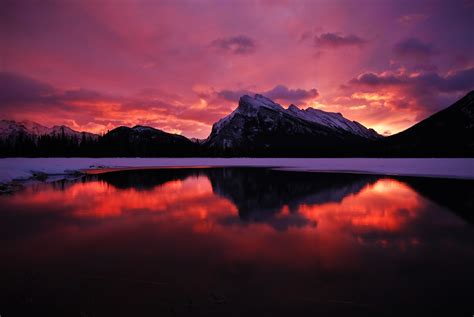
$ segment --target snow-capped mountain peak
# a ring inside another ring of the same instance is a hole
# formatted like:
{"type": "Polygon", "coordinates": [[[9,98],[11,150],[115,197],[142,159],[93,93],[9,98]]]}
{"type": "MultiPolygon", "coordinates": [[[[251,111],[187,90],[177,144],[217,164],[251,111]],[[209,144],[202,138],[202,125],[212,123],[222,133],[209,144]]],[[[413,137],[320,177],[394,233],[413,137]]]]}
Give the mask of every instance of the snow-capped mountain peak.
{"type": "Polygon", "coordinates": [[[57,125],[50,128],[29,120],[18,121],[8,120],[0,120],[0,139],[7,140],[14,140],[21,135],[26,136],[34,140],[39,138],[41,136],[65,136],[74,139],[79,142],[82,140],[83,135],[90,139],[97,139],[98,135],[92,133],[76,131],[64,125],[60,126],[57,125]]]}
{"type": "Polygon", "coordinates": [[[265,151],[265,149],[278,148],[307,147],[313,150],[317,148],[339,146],[351,143],[361,143],[381,137],[373,129],[368,129],[359,123],[345,119],[341,113],[334,113],[312,108],[301,109],[292,104],[286,109],[279,104],[264,96],[258,94],[253,97],[245,95],[240,98],[238,107],[231,113],[214,124],[210,135],[203,143],[206,147],[226,150],[239,149],[244,149],[250,153],[254,151],[265,151]]]}
{"type": "Polygon", "coordinates": [[[277,111],[284,111],[285,109],[280,105],[274,102],[270,99],[257,93],[253,99],[251,96],[246,95],[242,96],[239,101],[239,106],[236,110],[242,113],[254,114],[262,107],[277,111]]]}
{"type": "Polygon", "coordinates": [[[4,139],[16,136],[20,134],[35,135],[44,135],[50,133],[51,129],[48,128],[34,122],[26,120],[24,121],[18,122],[11,120],[0,120],[0,139],[4,139]]]}
{"type": "Polygon", "coordinates": [[[355,121],[351,121],[347,119],[340,113],[328,112],[310,107],[306,109],[299,109],[296,105],[292,104],[286,109],[279,104],[260,94],[257,94],[253,97],[246,95],[242,96],[239,101],[239,106],[229,115],[221,119],[213,125],[212,134],[219,133],[223,127],[230,123],[237,114],[246,117],[255,117],[263,109],[268,109],[308,123],[316,124],[334,130],[341,132],[346,132],[363,138],[374,139],[382,137],[372,129],[368,129],[361,124],[355,121]]]}

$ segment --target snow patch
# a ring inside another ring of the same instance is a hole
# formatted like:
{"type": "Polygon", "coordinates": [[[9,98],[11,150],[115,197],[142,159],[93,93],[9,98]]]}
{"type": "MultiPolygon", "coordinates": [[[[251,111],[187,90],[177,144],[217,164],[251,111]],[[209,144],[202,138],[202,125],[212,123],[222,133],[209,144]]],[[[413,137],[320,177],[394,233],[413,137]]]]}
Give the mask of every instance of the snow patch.
{"type": "Polygon", "coordinates": [[[316,158],[6,158],[0,160],[0,183],[6,183],[20,179],[25,180],[31,178],[34,173],[39,173],[59,175],[69,175],[81,170],[100,168],[125,168],[158,167],[200,167],[204,166],[223,167],[267,167],[285,169],[296,171],[363,173],[389,175],[403,175],[433,177],[474,179],[474,159],[470,158],[447,159],[428,159],[424,158],[404,159],[348,158],[326,158],[322,159],[316,158]]]}
{"type": "Polygon", "coordinates": [[[155,131],[157,130],[151,127],[145,126],[137,125],[133,127],[132,130],[140,133],[142,132],[149,131],[155,131]]]}

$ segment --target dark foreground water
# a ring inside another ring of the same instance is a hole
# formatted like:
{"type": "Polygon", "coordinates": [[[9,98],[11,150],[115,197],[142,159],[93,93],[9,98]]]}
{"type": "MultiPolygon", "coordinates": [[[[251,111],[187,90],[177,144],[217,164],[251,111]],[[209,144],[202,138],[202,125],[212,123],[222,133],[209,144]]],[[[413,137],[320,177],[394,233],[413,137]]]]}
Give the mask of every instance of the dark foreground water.
{"type": "Polygon", "coordinates": [[[355,316],[458,315],[472,316],[474,312],[474,181],[384,177],[361,175],[290,172],[263,169],[210,168],[206,169],[171,169],[116,172],[85,177],[79,180],[33,185],[13,194],[0,196],[0,316],[269,316],[282,315],[355,316]]]}

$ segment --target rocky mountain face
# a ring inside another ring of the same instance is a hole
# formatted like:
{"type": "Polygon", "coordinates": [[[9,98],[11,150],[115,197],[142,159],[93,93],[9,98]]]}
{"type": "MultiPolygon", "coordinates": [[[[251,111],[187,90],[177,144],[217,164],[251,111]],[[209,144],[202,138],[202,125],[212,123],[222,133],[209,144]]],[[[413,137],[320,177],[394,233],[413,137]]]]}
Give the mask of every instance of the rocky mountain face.
{"type": "Polygon", "coordinates": [[[345,147],[364,146],[382,137],[373,130],[366,128],[358,122],[348,120],[339,113],[333,113],[311,108],[303,110],[291,104],[287,109],[267,98],[258,94],[253,97],[245,95],[240,98],[238,107],[230,114],[214,124],[210,135],[202,144],[215,153],[232,155],[238,153],[245,155],[266,155],[280,153],[289,155],[293,153],[298,155],[305,154],[326,156],[342,152],[345,147]]]}
{"type": "Polygon", "coordinates": [[[409,156],[458,157],[474,156],[474,91],[472,91],[449,107],[434,114],[411,127],[399,133],[381,140],[377,146],[381,156],[409,156]]]}
{"type": "Polygon", "coordinates": [[[137,125],[132,128],[122,126],[110,131],[99,140],[99,151],[102,155],[109,156],[189,156],[196,153],[198,145],[185,137],[180,135],[168,133],[151,127],[137,125]]]}

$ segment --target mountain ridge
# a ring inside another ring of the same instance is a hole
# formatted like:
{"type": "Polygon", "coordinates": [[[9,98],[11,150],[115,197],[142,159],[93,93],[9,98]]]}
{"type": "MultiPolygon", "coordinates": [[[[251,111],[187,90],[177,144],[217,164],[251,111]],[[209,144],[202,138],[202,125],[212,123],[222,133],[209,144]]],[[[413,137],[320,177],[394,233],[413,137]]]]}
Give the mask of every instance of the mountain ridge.
{"type": "Polygon", "coordinates": [[[74,130],[67,126],[63,125],[55,125],[50,128],[29,120],[16,121],[12,120],[0,120],[0,138],[5,139],[21,133],[32,137],[49,136],[58,136],[63,134],[67,136],[72,137],[76,139],[80,142],[83,137],[84,136],[91,139],[98,139],[99,135],[93,133],[82,131],[78,131],[74,130]]]}
{"type": "Polygon", "coordinates": [[[450,106],[435,113],[405,130],[385,138],[380,142],[383,149],[383,154],[390,155],[405,156],[409,154],[413,155],[427,153],[437,156],[464,156],[469,155],[474,156],[474,89],[450,106]]]}
{"type": "Polygon", "coordinates": [[[343,146],[350,143],[362,143],[366,141],[381,138],[375,131],[366,128],[357,122],[348,120],[338,113],[327,112],[311,108],[303,110],[291,104],[286,110],[281,105],[262,95],[257,94],[253,97],[244,94],[240,99],[238,107],[231,113],[214,124],[209,136],[202,144],[217,152],[240,153],[247,152],[248,154],[257,152],[261,149],[268,151],[288,151],[295,150],[299,151],[307,145],[315,148],[314,151],[321,151],[336,145],[343,146]]]}
{"type": "Polygon", "coordinates": [[[253,97],[244,94],[240,99],[238,107],[228,115],[215,122],[207,139],[190,139],[181,135],[169,133],[149,126],[137,125],[133,127],[120,126],[102,135],[76,131],[66,126],[54,126],[49,128],[28,120],[18,122],[11,120],[0,120],[0,156],[59,156],[63,155],[94,156],[143,156],[147,157],[178,156],[238,156],[271,157],[347,157],[351,156],[384,157],[424,157],[428,156],[447,157],[474,157],[474,91],[471,91],[452,105],[436,113],[405,130],[392,136],[385,137],[355,121],[351,121],[339,113],[328,112],[313,108],[301,109],[292,104],[285,108],[266,97],[258,94],[253,97]],[[63,146],[70,149],[62,151],[63,146]]]}
{"type": "Polygon", "coordinates": [[[255,115],[258,111],[259,107],[264,107],[281,113],[290,115],[301,119],[307,121],[320,124],[329,127],[341,129],[355,133],[368,138],[378,138],[383,137],[374,130],[366,127],[356,121],[351,121],[347,119],[340,113],[329,112],[309,107],[305,109],[301,109],[291,103],[287,109],[286,109],[272,100],[260,94],[256,94],[253,98],[248,95],[244,95],[240,98],[238,107],[230,114],[221,119],[212,126],[218,129],[227,121],[231,120],[236,113],[249,115],[255,115]]]}
{"type": "Polygon", "coordinates": [[[138,156],[142,155],[149,156],[159,156],[163,155],[178,156],[185,156],[189,153],[195,153],[197,145],[187,138],[181,135],[169,133],[147,126],[137,125],[133,127],[121,126],[114,129],[105,134],[99,141],[100,148],[99,152],[107,156],[111,155],[124,156],[138,156]]]}

